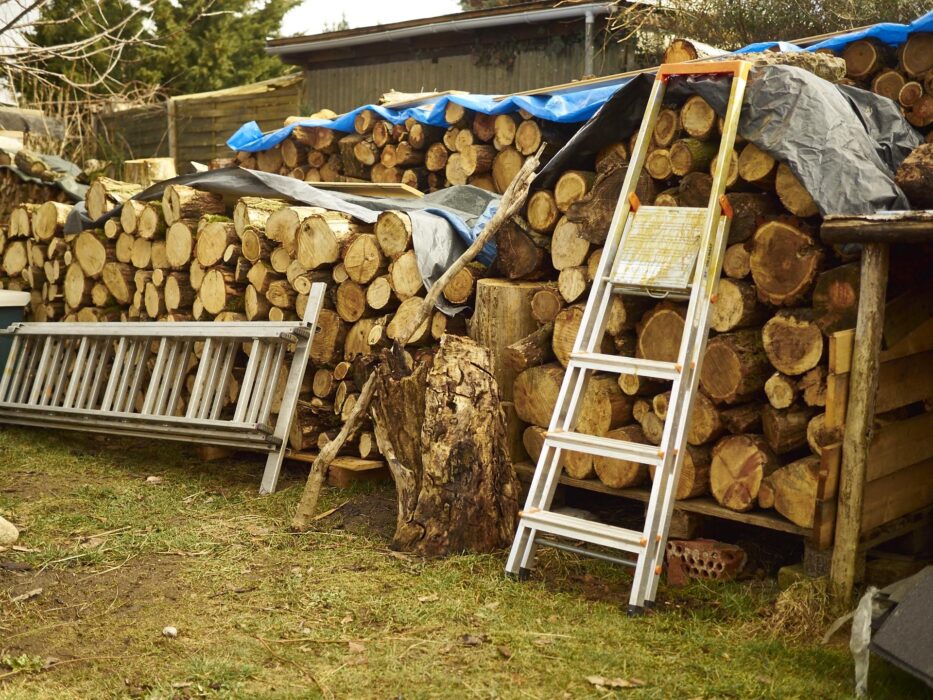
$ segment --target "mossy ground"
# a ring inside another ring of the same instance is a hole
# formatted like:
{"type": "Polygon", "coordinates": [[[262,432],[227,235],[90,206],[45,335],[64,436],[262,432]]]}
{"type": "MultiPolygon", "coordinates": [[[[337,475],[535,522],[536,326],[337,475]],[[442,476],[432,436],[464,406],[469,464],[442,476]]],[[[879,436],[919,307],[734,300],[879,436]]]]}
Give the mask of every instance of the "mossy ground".
{"type": "MultiPolygon", "coordinates": [[[[817,640],[776,636],[771,623],[777,591],[769,580],[662,590],[662,602],[653,614],[636,620],[625,616],[629,571],[547,550],[541,553],[540,575],[526,584],[502,577],[503,554],[422,561],[389,550],[395,500],[389,486],[326,491],[320,510],[343,506],[306,534],[294,534],[286,527],[300,492],[302,472],[288,471],[278,494],[257,496],[261,462],[249,459],[201,464],[188,447],[11,429],[0,432],[0,513],[24,528],[17,547],[0,553],[0,698],[212,697],[253,698],[563,698],[843,698],[852,696],[851,662],[845,645],[821,646],[817,640]],[[626,680],[638,687],[616,690],[591,684],[589,676],[626,680]],[[166,625],[178,628],[177,639],[161,635],[166,625]],[[12,598],[40,589],[34,597],[14,603],[12,598]]],[[[873,661],[873,698],[922,697],[925,689],[894,669],[873,661]]]]}

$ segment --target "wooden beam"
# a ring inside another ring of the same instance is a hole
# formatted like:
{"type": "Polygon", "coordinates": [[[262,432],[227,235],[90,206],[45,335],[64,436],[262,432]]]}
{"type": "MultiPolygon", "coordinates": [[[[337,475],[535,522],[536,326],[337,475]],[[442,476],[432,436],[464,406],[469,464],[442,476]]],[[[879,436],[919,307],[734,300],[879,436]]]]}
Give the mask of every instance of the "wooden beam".
{"type": "Polygon", "coordinates": [[[878,382],[878,372],[889,261],[889,250],[887,244],[869,243],[863,250],[861,273],[860,298],[850,381],[843,450],[831,575],[833,593],[839,603],[848,608],[854,588],[868,459],[878,382]]]}
{"type": "Polygon", "coordinates": [[[827,216],[821,228],[821,238],[827,244],[853,243],[896,243],[911,242],[916,243],[933,242],[933,211],[902,211],[898,212],[885,212],[861,216],[827,216]]]}

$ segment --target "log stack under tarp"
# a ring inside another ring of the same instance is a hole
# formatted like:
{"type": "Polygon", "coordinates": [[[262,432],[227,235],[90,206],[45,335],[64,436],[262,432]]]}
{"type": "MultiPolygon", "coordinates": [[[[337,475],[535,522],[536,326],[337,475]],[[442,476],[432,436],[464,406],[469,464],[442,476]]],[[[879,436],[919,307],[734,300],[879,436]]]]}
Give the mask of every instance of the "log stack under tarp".
{"type": "MultiPolygon", "coordinates": [[[[363,381],[358,361],[399,340],[426,293],[413,248],[411,222],[405,212],[385,210],[371,226],[340,212],[250,196],[234,202],[185,186],[169,186],[161,203],[131,200],[140,187],[101,177],[88,193],[88,211],[102,215],[123,203],[121,215],[76,236],[62,235],[67,208],[53,202],[17,207],[0,248],[0,284],[33,293],[32,318],[52,320],[281,320],[301,316],[313,281],[330,282],[290,443],[295,451],[315,451],[332,440],[355,405],[363,381]]],[[[820,241],[817,205],[789,168],[750,143],[739,142],[730,156],[727,196],[735,213],[695,407],[677,498],[701,500],[730,513],[777,512],[795,532],[819,528],[817,501],[827,477],[821,456],[840,440],[829,406],[840,390],[833,387],[832,339],[855,326],[859,295],[859,259],[820,241]]],[[[443,334],[468,335],[489,349],[489,365],[498,385],[510,457],[517,463],[538,457],[626,172],[631,139],[611,143],[531,195],[523,211],[499,230],[497,259],[491,267],[468,265],[443,291],[448,302],[473,310],[453,317],[436,311],[401,348],[412,360],[435,353],[443,334]]],[[[296,127],[292,137],[271,151],[236,156],[242,165],[307,180],[405,182],[426,191],[464,182],[501,192],[524,161],[545,140],[553,149],[567,139],[571,131],[519,114],[490,118],[449,104],[446,130],[411,122],[395,126],[363,111],[351,135],[319,127],[296,127]]],[[[707,206],[718,149],[720,120],[704,100],[693,96],[681,105],[663,108],[652,140],[648,171],[637,183],[640,202],[662,206],[707,206]]],[[[661,442],[670,385],[633,376],[596,375],[584,395],[579,431],[650,444],[661,442]]],[[[638,298],[617,298],[610,309],[603,352],[661,360],[674,360],[684,322],[684,304],[638,298]]],[[[568,454],[563,463],[567,476],[616,490],[649,486],[651,471],[623,461],[568,454]]],[[[344,449],[359,458],[379,457],[372,424],[365,424],[344,449]]],[[[912,323],[906,306],[899,316],[909,329],[912,323]]]]}

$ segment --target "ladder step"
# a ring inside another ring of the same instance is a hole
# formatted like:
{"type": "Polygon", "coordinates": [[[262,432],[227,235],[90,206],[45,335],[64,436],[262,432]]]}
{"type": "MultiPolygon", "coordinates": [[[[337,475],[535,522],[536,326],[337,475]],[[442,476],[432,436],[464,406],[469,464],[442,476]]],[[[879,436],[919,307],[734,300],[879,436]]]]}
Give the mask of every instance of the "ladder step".
{"type": "Polygon", "coordinates": [[[645,547],[642,532],[547,511],[535,509],[520,512],[523,523],[539,531],[569,539],[582,541],[595,545],[636,553],[640,553],[645,547]]]}
{"type": "Polygon", "coordinates": [[[659,466],[663,459],[663,455],[657,446],[631,442],[609,438],[568,431],[555,431],[546,433],[545,444],[562,449],[615,459],[621,459],[648,465],[659,466]]]}
{"type": "Polygon", "coordinates": [[[574,352],[570,356],[570,364],[585,369],[635,375],[639,376],[671,381],[678,379],[681,375],[681,367],[675,363],[596,353],[574,352]]]}

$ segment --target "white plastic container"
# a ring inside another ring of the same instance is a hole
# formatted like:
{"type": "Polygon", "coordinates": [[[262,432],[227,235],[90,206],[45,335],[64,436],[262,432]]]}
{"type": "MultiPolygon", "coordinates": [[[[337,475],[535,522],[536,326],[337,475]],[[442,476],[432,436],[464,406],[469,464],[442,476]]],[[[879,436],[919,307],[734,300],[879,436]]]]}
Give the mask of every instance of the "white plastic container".
{"type": "MultiPolygon", "coordinates": [[[[15,323],[23,321],[25,308],[31,298],[29,292],[18,291],[0,290],[0,329],[4,329],[15,323]]],[[[5,368],[9,352],[12,342],[10,338],[0,335],[0,369],[5,368]]]]}

